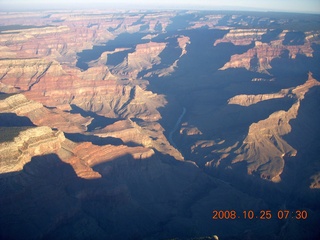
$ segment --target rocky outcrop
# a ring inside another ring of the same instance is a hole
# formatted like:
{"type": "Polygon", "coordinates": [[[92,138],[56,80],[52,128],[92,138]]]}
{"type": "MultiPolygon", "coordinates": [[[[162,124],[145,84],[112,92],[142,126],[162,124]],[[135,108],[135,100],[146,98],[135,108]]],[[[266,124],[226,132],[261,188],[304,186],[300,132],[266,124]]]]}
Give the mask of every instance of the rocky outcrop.
{"type": "MultiPolygon", "coordinates": [[[[150,23],[151,32],[161,25],[163,31],[170,22],[169,18],[177,13],[172,12],[147,14],[138,14],[125,17],[121,16],[117,17],[109,13],[102,15],[90,14],[81,16],[77,13],[70,13],[58,12],[47,15],[40,14],[31,16],[39,19],[39,25],[44,27],[31,27],[3,31],[1,35],[0,48],[2,52],[0,66],[0,83],[1,91],[8,93],[23,92],[28,99],[38,102],[46,106],[65,109],[69,104],[74,104],[85,110],[92,111],[108,117],[137,117],[147,121],[156,121],[161,118],[159,113],[156,109],[166,104],[164,98],[146,90],[147,81],[137,81],[131,78],[135,76],[142,70],[148,69],[160,62],[159,54],[166,48],[166,43],[151,42],[137,45],[135,53],[130,53],[126,59],[124,70],[113,69],[113,75],[105,64],[108,54],[126,49],[116,49],[112,52],[104,52],[99,59],[89,62],[89,70],[81,71],[75,67],[77,59],[77,52],[91,48],[95,45],[104,43],[124,32],[133,33],[139,31],[142,26],[150,23]],[[43,26],[51,22],[52,26],[43,26]],[[118,81],[118,72],[122,81],[118,81]]],[[[14,22],[13,15],[2,16],[4,21],[10,24],[14,22]]],[[[181,47],[185,45],[182,40],[181,47]]],[[[56,126],[48,124],[52,127],[56,126]]]]}
{"type": "Polygon", "coordinates": [[[78,177],[89,179],[100,178],[101,174],[93,170],[92,167],[110,161],[112,161],[125,156],[128,155],[135,159],[139,160],[144,159],[151,157],[154,153],[153,149],[141,147],[129,147],[125,145],[116,146],[112,145],[98,146],[88,142],[77,144],[67,140],[63,142],[61,148],[57,152],[58,155],[63,162],[70,164],[73,168],[78,177]]]}
{"type": "Polygon", "coordinates": [[[287,96],[289,92],[289,89],[284,89],[280,91],[281,92],[271,94],[267,94],[249,95],[244,94],[238,95],[233,97],[228,100],[228,104],[235,104],[243,106],[249,106],[253,104],[255,104],[259,102],[268,100],[272,99],[283,98],[287,96]]]}
{"type": "Polygon", "coordinates": [[[318,173],[316,174],[311,177],[312,183],[310,184],[310,188],[313,189],[320,189],[320,173],[318,173]]]}
{"type": "MultiPolygon", "coordinates": [[[[311,88],[315,86],[320,86],[320,82],[319,82],[313,78],[311,73],[309,73],[309,78],[305,84],[295,87],[292,92],[297,100],[288,111],[280,111],[273,113],[267,118],[256,123],[251,124],[249,128],[248,134],[239,148],[234,151],[236,157],[232,158],[232,164],[245,161],[247,164],[247,168],[248,174],[258,175],[262,178],[277,182],[281,180],[281,175],[285,164],[284,157],[296,156],[297,152],[282,136],[283,136],[291,132],[291,126],[289,122],[297,117],[301,101],[303,100],[305,95],[309,90],[311,88]]],[[[226,155],[219,160],[220,161],[224,158],[229,157],[226,155]]],[[[254,98],[250,97],[249,100],[254,98]]]]}
{"type": "Polygon", "coordinates": [[[56,151],[60,148],[62,143],[65,139],[64,134],[60,131],[53,131],[48,127],[37,127],[35,128],[26,129],[14,128],[7,128],[1,129],[1,133],[5,135],[12,135],[10,136],[18,135],[12,139],[14,140],[8,142],[0,143],[0,173],[5,173],[21,171],[26,163],[30,162],[31,158],[34,156],[42,155],[52,153],[56,151]]]}
{"type": "Polygon", "coordinates": [[[161,60],[159,54],[163,51],[166,46],[166,43],[149,42],[144,44],[138,44],[136,47],[135,52],[129,53],[125,60],[120,64],[113,69],[111,73],[123,76],[121,77],[125,76],[129,78],[136,78],[139,72],[150,69],[155,65],[159,64],[161,60]]]}
{"type": "Polygon", "coordinates": [[[214,46],[218,45],[219,43],[230,42],[235,45],[248,45],[256,41],[260,41],[262,37],[267,31],[267,29],[232,29],[221,39],[219,39],[215,41],[214,46]]]}
{"type": "Polygon", "coordinates": [[[119,138],[125,143],[132,144],[132,143],[136,144],[141,145],[147,148],[153,148],[160,152],[164,154],[168,154],[172,156],[178,160],[183,160],[183,157],[179,151],[170,145],[164,134],[164,130],[159,123],[153,122],[135,122],[129,118],[128,120],[119,121],[102,129],[94,131],[94,135],[101,137],[112,137],[119,138]]]}
{"type": "Polygon", "coordinates": [[[99,146],[93,145],[92,143],[86,142],[78,144],[66,139],[62,131],[54,131],[48,127],[35,127],[33,128],[0,128],[0,132],[5,142],[0,143],[0,174],[21,171],[26,164],[31,161],[31,158],[35,156],[39,156],[52,153],[56,153],[62,161],[71,165],[78,177],[89,179],[102,177],[98,172],[93,171],[92,167],[105,162],[117,159],[124,156],[129,155],[136,159],[145,159],[151,157],[154,153],[153,149],[141,147],[129,147],[124,145],[116,146],[111,145],[99,146]]]}
{"type": "Polygon", "coordinates": [[[144,77],[148,77],[156,75],[159,77],[169,76],[169,75],[173,73],[178,66],[178,63],[181,57],[187,54],[187,46],[192,43],[191,42],[189,37],[182,35],[180,36],[174,36],[178,38],[177,39],[178,46],[180,47],[182,52],[181,53],[179,57],[168,67],[160,69],[154,70],[156,71],[151,71],[144,75],[144,77]]]}
{"type": "MultiPolygon", "coordinates": [[[[74,104],[85,110],[89,110],[110,117],[122,117],[135,116],[143,119],[156,120],[160,118],[157,108],[164,105],[165,101],[163,97],[144,90],[146,84],[142,81],[138,82],[141,86],[132,81],[127,81],[118,82],[114,80],[82,80],[77,76],[78,72],[67,68],[63,69],[58,62],[35,59],[25,59],[23,60],[3,60],[1,65],[2,81],[3,84],[12,85],[16,88],[25,91],[24,94],[30,99],[40,102],[46,106],[55,107],[64,104],[74,104]]],[[[90,72],[98,69],[88,70],[90,72]]],[[[83,75],[79,75],[84,79],[83,75]]]]}
{"type": "Polygon", "coordinates": [[[213,14],[215,15],[207,14],[209,15],[205,15],[202,19],[201,17],[201,21],[194,21],[190,22],[190,25],[192,25],[188,28],[192,29],[196,29],[204,27],[209,27],[207,28],[212,29],[216,27],[216,26],[219,22],[225,15],[219,14],[213,14]]]}
{"type": "Polygon", "coordinates": [[[191,125],[190,127],[188,124],[189,123],[183,123],[181,128],[180,129],[180,134],[183,135],[191,136],[196,135],[202,135],[203,133],[196,127],[191,125]]]}
{"type": "Polygon", "coordinates": [[[40,126],[48,126],[52,128],[56,128],[62,131],[70,133],[81,132],[86,131],[87,127],[90,123],[92,119],[83,117],[79,114],[71,114],[62,110],[54,108],[50,109],[45,107],[41,104],[37,102],[28,99],[22,94],[17,94],[15,95],[6,97],[0,101],[0,113],[14,113],[20,116],[24,116],[29,118],[35,125],[40,126]]]}
{"type": "MultiPolygon", "coordinates": [[[[247,70],[260,72],[264,73],[268,73],[268,69],[271,68],[270,64],[273,59],[279,58],[284,51],[289,51],[289,57],[294,59],[298,53],[309,57],[313,57],[313,50],[311,46],[311,42],[306,41],[303,45],[283,45],[282,43],[284,40],[285,36],[288,31],[284,31],[283,33],[279,35],[279,39],[272,41],[269,43],[265,43],[258,41],[254,41],[254,37],[252,40],[255,44],[255,46],[247,51],[246,53],[233,55],[228,63],[227,63],[219,70],[224,70],[230,68],[246,68],[247,70]]],[[[219,40],[215,44],[215,45],[222,41],[223,42],[232,42],[234,41],[242,45],[241,42],[237,42],[237,37],[232,38],[230,35],[230,37],[219,40]]],[[[251,41],[251,38],[248,39],[251,41]]]]}
{"type": "Polygon", "coordinates": [[[186,54],[187,54],[187,52],[186,48],[188,44],[191,44],[190,39],[189,37],[185,36],[181,35],[183,36],[179,36],[177,39],[179,46],[182,50],[182,52],[180,56],[181,57],[186,54]]]}

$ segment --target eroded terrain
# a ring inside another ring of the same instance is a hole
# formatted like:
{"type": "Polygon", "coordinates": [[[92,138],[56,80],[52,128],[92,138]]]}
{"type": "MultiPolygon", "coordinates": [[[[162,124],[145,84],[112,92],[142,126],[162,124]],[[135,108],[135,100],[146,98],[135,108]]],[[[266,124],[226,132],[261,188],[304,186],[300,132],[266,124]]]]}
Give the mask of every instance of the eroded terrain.
{"type": "Polygon", "coordinates": [[[0,184],[1,198],[0,236],[4,239],[64,238],[93,239],[143,239],[194,238],[216,234],[226,239],[258,238],[263,239],[313,239],[318,233],[320,185],[319,138],[320,32],[318,15],[248,13],[179,11],[130,11],[116,12],[97,10],[88,11],[28,13],[0,13],[0,184]],[[267,221],[238,219],[234,221],[212,220],[212,211],[233,209],[237,211],[270,209],[274,211],[285,208],[293,210],[302,208],[308,210],[308,219],[304,221],[271,219],[267,221]]]}

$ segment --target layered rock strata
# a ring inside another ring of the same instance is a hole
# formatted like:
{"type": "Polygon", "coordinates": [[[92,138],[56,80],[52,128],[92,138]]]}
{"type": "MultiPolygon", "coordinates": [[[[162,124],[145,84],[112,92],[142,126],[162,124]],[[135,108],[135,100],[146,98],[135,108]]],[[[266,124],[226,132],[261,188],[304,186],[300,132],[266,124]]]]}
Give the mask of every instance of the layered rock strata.
{"type": "Polygon", "coordinates": [[[153,149],[141,147],[129,147],[124,145],[116,146],[111,145],[99,146],[93,145],[92,143],[86,142],[78,144],[66,139],[62,131],[54,131],[48,127],[36,127],[32,128],[0,128],[0,133],[7,141],[0,144],[0,172],[1,174],[21,171],[26,164],[31,161],[32,157],[53,153],[57,154],[62,161],[71,165],[78,177],[89,179],[102,177],[98,172],[93,171],[92,167],[105,162],[117,159],[117,158],[129,155],[136,159],[143,159],[151,157],[154,153],[153,149]]]}
{"type": "Polygon", "coordinates": [[[81,132],[86,131],[88,126],[91,122],[92,118],[85,118],[78,114],[71,114],[62,110],[56,108],[50,109],[45,107],[40,103],[28,99],[22,94],[15,94],[17,95],[10,96],[0,101],[0,113],[14,113],[20,116],[24,116],[29,118],[35,125],[40,126],[48,126],[52,128],[56,128],[62,131],[70,133],[81,132]]]}
{"type": "Polygon", "coordinates": [[[262,39],[262,35],[264,35],[267,31],[267,29],[231,29],[224,37],[215,41],[214,46],[218,45],[219,43],[230,42],[235,45],[249,45],[254,41],[259,41],[262,39]]]}
{"type": "Polygon", "coordinates": [[[2,129],[2,134],[7,134],[11,135],[18,134],[18,136],[14,137],[13,141],[1,143],[0,146],[0,172],[5,173],[21,171],[26,163],[30,162],[31,158],[34,156],[47,154],[52,153],[56,151],[61,148],[61,144],[65,139],[64,134],[60,131],[53,131],[48,127],[37,127],[19,131],[22,129],[16,128],[2,129]]]}

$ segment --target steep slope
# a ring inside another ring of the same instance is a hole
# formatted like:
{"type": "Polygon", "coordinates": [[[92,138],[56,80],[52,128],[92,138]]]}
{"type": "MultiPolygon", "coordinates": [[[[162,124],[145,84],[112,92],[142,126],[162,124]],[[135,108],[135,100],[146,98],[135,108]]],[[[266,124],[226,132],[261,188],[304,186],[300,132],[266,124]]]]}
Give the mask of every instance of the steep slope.
{"type": "Polygon", "coordinates": [[[49,127],[39,127],[37,128],[33,128],[20,131],[21,129],[17,128],[11,129],[12,128],[5,129],[1,129],[1,133],[4,135],[13,135],[18,133],[18,137],[14,137],[13,141],[1,143],[0,148],[0,164],[1,162],[0,172],[3,173],[13,172],[22,170],[25,164],[29,162],[33,156],[42,155],[52,153],[56,151],[61,147],[61,143],[66,139],[61,131],[56,132],[52,131],[49,127]]]}
{"type": "MultiPolygon", "coordinates": [[[[297,117],[300,105],[309,89],[320,85],[318,81],[313,78],[311,73],[309,73],[309,78],[305,84],[296,87],[290,90],[291,92],[297,100],[288,111],[279,111],[272,114],[266,119],[250,125],[248,133],[242,144],[238,149],[234,151],[235,156],[232,160],[230,165],[245,161],[248,174],[256,174],[262,178],[277,182],[281,180],[280,174],[282,174],[285,164],[284,157],[296,156],[297,152],[288,142],[283,139],[283,136],[291,132],[291,126],[289,122],[297,117]]],[[[240,95],[242,96],[234,99],[233,104],[236,104],[235,100],[238,100],[237,104],[248,106],[253,103],[250,101],[255,98],[260,100],[262,96],[250,96],[240,95]],[[245,101],[244,98],[248,98],[245,101]],[[247,104],[243,104],[244,101],[247,104]]],[[[218,161],[218,163],[229,156],[229,154],[222,156],[218,161]]],[[[285,92],[289,93],[289,89],[281,92],[285,92]]],[[[210,165],[214,162],[211,162],[206,165],[210,165]]],[[[273,97],[278,98],[277,94],[273,97]]]]}

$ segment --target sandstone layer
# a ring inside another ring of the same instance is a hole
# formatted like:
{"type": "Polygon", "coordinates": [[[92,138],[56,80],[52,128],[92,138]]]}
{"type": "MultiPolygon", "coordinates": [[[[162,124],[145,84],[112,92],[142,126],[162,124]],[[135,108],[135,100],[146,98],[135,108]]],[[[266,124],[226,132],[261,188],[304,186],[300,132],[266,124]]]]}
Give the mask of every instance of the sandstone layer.
{"type": "Polygon", "coordinates": [[[71,114],[57,108],[51,109],[45,107],[41,104],[37,102],[28,99],[22,94],[15,94],[17,95],[10,96],[0,101],[0,113],[14,113],[20,116],[24,116],[29,118],[35,125],[40,126],[48,126],[52,128],[56,128],[62,131],[70,133],[78,132],[82,132],[87,130],[87,125],[89,125],[92,119],[83,117],[79,114],[71,114]]]}
{"type": "Polygon", "coordinates": [[[61,144],[65,139],[64,135],[61,131],[56,132],[52,131],[49,127],[38,127],[24,130],[20,132],[20,128],[8,129],[2,129],[2,134],[7,135],[11,135],[18,134],[18,136],[14,137],[13,141],[1,143],[0,148],[0,165],[1,163],[0,172],[5,173],[18,171],[22,170],[25,164],[29,162],[33,156],[45,154],[52,153],[56,151],[61,148],[61,144]]]}
{"type": "Polygon", "coordinates": [[[26,164],[31,161],[32,157],[55,153],[59,156],[62,161],[71,165],[78,177],[89,179],[102,177],[100,174],[92,170],[92,167],[102,163],[116,159],[130,154],[135,159],[143,159],[151,157],[154,153],[152,149],[141,147],[129,147],[124,145],[116,146],[111,145],[99,146],[93,145],[92,143],[86,142],[78,144],[66,139],[62,131],[54,131],[48,127],[35,127],[33,128],[1,128],[0,131],[3,138],[7,139],[7,141],[0,144],[0,164],[0,174],[21,171],[26,164]]]}
{"type": "Polygon", "coordinates": [[[262,37],[267,31],[267,29],[232,29],[221,39],[219,39],[215,41],[214,46],[218,45],[219,43],[230,42],[235,45],[248,45],[252,43],[254,41],[260,41],[262,37]]]}

